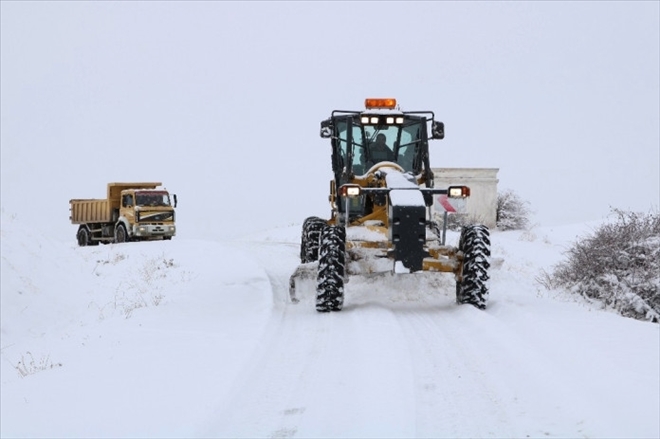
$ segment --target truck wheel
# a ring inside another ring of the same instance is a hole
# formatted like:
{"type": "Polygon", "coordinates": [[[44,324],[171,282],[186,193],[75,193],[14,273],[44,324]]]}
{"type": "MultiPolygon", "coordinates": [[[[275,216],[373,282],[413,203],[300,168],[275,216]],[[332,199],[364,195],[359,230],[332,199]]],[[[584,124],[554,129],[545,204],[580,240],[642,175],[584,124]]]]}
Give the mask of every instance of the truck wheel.
{"type": "Polygon", "coordinates": [[[320,312],[339,311],[343,308],[344,294],[344,284],[345,262],[346,255],[345,250],[345,241],[346,233],[344,227],[340,226],[326,226],[322,230],[320,235],[319,258],[317,281],[316,310],[320,312]]]}
{"type": "Polygon", "coordinates": [[[123,243],[127,241],[127,234],[125,226],[121,224],[116,227],[115,232],[115,243],[123,243]]]}
{"type": "Polygon", "coordinates": [[[78,229],[77,236],[77,241],[79,246],[86,246],[90,244],[89,233],[89,232],[86,227],[82,226],[78,229]]]}
{"type": "Polygon", "coordinates": [[[306,263],[318,261],[319,243],[321,231],[326,225],[326,221],[318,217],[309,217],[303,223],[301,240],[300,255],[301,263],[306,263]]]}
{"type": "Polygon", "coordinates": [[[489,231],[487,227],[482,225],[470,225],[462,228],[459,243],[459,249],[463,254],[462,271],[461,276],[462,280],[456,282],[456,299],[458,304],[471,304],[480,309],[485,309],[488,299],[489,293],[487,283],[489,279],[488,270],[490,266],[488,258],[490,255],[490,246],[489,231]]]}

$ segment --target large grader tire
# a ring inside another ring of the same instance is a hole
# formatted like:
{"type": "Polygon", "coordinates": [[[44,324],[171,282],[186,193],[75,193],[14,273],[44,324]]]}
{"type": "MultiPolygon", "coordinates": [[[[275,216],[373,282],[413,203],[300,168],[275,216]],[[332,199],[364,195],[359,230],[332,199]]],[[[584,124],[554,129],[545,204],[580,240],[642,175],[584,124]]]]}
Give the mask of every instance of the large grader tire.
{"type": "Polygon", "coordinates": [[[344,227],[338,226],[326,226],[321,230],[319,253],[319,261],[317,283],[316,310],[320,312],[339,311],[342,309],[344,300],[344,284],[345,262],[346,256],[345,247],[346,233],[344,227]]]}
{"type": "Polygon", "coordinates": [[[487,283],[489,279],[488,271],[490,264],[488,259],[490,255],[490,244],[489,231],[487,227],[482,225],[470,225],[462,228],[459,243],[459,249],[463,254],[462,272],[456,284],[456,299],[458,304],[471,304],[480,309],[485,309],[487,304],[489,293],[487,283]]]}
{"type": "Polygon", "coordinates": [[[326,221],[318,217],[309,217],[303,223],[301,240],[300,255],[301,263],[305,263],[314,262],[318,260],[320,237],[321,232],[324,227],[326,227],[326,221]]]}

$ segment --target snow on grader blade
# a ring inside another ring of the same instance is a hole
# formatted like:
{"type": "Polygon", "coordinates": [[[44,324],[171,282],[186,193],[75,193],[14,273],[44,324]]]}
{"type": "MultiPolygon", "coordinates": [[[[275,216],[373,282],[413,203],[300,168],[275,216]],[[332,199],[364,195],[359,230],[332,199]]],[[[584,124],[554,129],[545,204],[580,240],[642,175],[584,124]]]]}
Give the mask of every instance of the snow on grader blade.
{"type": "Polygon", "coordinates": [[[376,276],[383,273],[395,274],[426,272],[440,272],[453,273],[456,281],[456,301],[460,304],[470,304],[481,309],[486,309],[488,297],[490,242],[488,227],[476,224],[463,227],[457,247],[445,245],[446,220],[442,229],[432,218],[431,210],[434,195],[444,195],[451,199],[465,199],[471,194],[467,186],[452,186],[442,189],[435,188],[429,158],[428,140],[444,138],[444,124],[435,120],[432,111],[401,112],[394,99],[367,99],[364,111],[333,110],[331,117],[321,122],[321,137],[329,139],[332,147],[332,166],[334,177],[330,185],[331,216],[328,220],[312,216],[305,220],[302,227],[300,254],[301,263],[290,278],[290,294],[292,302],[299,302],[301,290],[314,290],[316,308],[318,312],[340,311],[344,305],[345,285],[351,276],[376,276]]]}

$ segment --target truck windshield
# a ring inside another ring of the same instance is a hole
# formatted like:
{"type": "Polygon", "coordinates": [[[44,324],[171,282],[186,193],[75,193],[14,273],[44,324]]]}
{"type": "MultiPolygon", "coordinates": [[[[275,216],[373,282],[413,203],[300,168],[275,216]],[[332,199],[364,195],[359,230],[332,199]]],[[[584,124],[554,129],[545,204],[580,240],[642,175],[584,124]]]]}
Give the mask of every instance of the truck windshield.
{"type": "Polygon", "coordinates": [[[419,144],[422,131],[421,126],[426,121],[417,119],[418,120],[407,120],[404,125],[362,126],[354,121],[352,128],[352,153],[349,159],[348,142],[348,123],[344,121],[337,122],[337,130],[340,153],[344,164],[350,160],[354,174],[361,175],[368,171],[373,165],[382,161],[390,161],[398,163],[406,172],[414,172],[415,158],[420,152],[419,144]]]}
{"type": "Polygon", "coordinates": [[[169,194],[167,192],[157,191],[150,192],[136,192],[136,204],[139,206],[170,206],[169,194]]]}

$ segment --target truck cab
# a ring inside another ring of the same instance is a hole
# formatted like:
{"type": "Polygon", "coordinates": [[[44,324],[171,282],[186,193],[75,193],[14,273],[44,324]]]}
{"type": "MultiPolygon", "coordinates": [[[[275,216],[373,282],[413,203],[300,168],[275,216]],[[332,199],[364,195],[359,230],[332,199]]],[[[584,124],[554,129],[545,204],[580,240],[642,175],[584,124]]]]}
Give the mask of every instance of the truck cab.
{"type": "Polygon", "coordinates": [[[170,239],[176,234],[175,219],[176,195],[173,202],[170,198],[170,194],[165,189],[126,189],[121,191],[121,203],[119,209],[118,222],[124,225],[128,239],[154,239],[160,237],[164,239],[170,239]]]}

